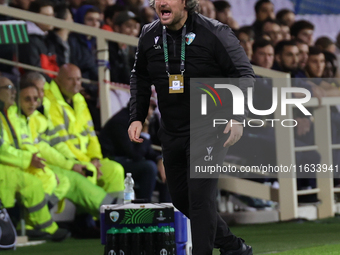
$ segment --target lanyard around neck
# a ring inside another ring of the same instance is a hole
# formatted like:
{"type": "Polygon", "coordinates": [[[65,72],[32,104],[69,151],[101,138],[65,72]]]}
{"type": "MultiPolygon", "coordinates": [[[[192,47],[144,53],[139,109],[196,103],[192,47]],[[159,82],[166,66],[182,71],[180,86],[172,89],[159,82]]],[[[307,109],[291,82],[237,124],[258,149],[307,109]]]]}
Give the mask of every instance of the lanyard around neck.
{"type": "MultiPolygon", "coordinates": [[[[170,76],[169,63],[168,46],[167,41],[167,37],[166,28],[167,27],[163,26],[163,43],[164,57],[166,68],[167,75],[170,76]]],[[[186,25],[184,25],[182,30],[181,49],[181,59],[180,68],[181,74],[182,76],[185,70],[185,41],[186,29],[186,25]]]]}

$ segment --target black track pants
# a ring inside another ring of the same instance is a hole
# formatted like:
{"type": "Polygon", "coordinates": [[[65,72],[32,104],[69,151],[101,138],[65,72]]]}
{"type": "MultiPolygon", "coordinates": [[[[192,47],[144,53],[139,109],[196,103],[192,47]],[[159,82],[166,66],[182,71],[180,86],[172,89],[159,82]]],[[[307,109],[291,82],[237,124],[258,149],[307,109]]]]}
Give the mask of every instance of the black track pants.
{"type": "MultiPolygon", "coordinates": [[[[216,196],[218,178],[190,178],[189,166],[190,162],[190,136],[179,137],[171,136],[160,130],[159,135],[162,144],[164,163],[168,185],[173,204],[178,209],[191,220],[191,227],[193,246],[193,255],[211,255],[214,247],[219,248],[238,247],[237,238],[232,233],[227,225],[222,219],[217,212],[216,196]]],[[[226,135],[220,139],[213,139],[212,137],[198,138],[201,147],[202,155],[197,158],[197,160],[193,159],[191,164],[200,164],[199,161],[204,159],[204,155],[207,154],[207,147],[213,146],[212,155],[217,159],[217,153],[214,154],[214,150],[221,152],[218,160],[213,163],[218,161],[222,165],[227,149],[223,148],[223,144],[226,140],[226,135]],[[208,145],[206,141],[210,141],[208,145]]]]}

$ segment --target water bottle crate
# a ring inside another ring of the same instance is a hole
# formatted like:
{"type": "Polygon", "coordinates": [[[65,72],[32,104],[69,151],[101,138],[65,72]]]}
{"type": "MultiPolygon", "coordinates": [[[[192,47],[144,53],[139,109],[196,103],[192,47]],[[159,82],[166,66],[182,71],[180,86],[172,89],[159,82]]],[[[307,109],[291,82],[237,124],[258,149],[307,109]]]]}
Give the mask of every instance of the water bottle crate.
{"type": "MultiPolygon", "coordinates": [[[[136,245],[136,241],[128,246],[127,241],[121,241],[119,236],[117,246],[121,245],[127,249],[131,248],[137,245],[142,249],[137,252],[141,255],[154,255],[154,253],[143,248],[146,244],[151,244],[147,247],[154,249],[155,253],[158,248],[159,250],[157,254],[176,255],[182,255],[186,254],[185,248],[187,241],[187,218],[180,212],[174,208],[172,204],[131,204],[117,205],[105,205],[101,206],[101,243],[106,246],[104,251],[110,255],[114,255],[117,250],[112,249],[108,249],[107,240],[107,233],[119,231],[127,232],[131,231],[131,236],[127,237],[132,243],[132,232],[136,229],[143,229],[142,233],[141,244],[136,245]],[[160,249],[162,235],[158,236],[154,234],[153,240],[157,240],[154,244],[150,241],[145,240],[145,235],[149,235],[145,231],[150,228],[154,228],[163,231],[163,235],[167,234],[168,230],[164,231],[164,229],[170,229],[169,230],[171,238],[169,241],[165,236],[163,240],[168,240],[173,246],[168,243],[168,248],[160,249]]],[[[127,254],[136,255],[136,251],[128,250],[127,254]]],[[[116,254],[122,254],[120,251],[116,254]]],[[[111,242],[110,246],[112,246],[112,239],[111,242]]]]}

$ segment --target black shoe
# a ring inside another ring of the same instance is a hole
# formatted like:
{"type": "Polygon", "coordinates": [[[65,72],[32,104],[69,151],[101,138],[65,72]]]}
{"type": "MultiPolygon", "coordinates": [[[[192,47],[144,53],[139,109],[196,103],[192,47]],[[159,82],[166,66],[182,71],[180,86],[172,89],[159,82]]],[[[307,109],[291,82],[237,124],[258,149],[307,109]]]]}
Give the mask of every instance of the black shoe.
{"type": "Polygon", "coordinates": [[[56,232],[51,235],[51,240],[56,242],[60,242],[63,241],[71,236],[71,233],[66,229],[59,228],[56,232]]]}
{"type": "Polygon", "coordinates": [[[238,238],[240,246],[240,248],[236,250],[225,250],[221,248],[220,250],[220,254],[223,255],[253,255],[252,247],[248,245],[246,245],[244,240],[240,238],[238,238]]]}
{"type": "Polygon", "coordinates": [[[66,239],[71,236],[70,232],[69,231],[65,229],[59,228],[56,232],[52,234],[38,230],[26,230],[26,234],[29,238],[31,240],[38,240],[36,239],[43,240],[49,240],[57,242],[60,242],[66,239]]]}

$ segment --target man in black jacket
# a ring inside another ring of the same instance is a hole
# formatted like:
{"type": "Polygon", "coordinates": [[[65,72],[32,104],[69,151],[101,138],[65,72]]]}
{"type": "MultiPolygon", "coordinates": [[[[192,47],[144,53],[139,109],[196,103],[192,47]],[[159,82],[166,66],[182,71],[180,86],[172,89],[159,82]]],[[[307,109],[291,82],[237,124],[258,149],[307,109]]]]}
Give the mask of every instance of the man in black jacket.
{"type": "MultiPolygon", "coordinates": [[[[190,178],[189,171],[190,149],[190,78],[197,77],[217,77],[248,78],[253,81],[254,73],[246,55],[232,31],[228,26],[204,17],[194,12],[197,5],[197,0],[158,0],[149,2],[156,10],[159,20],[143,27],[136,55],[136,59],[130,82],[131,89],[129,137],[131,141],[140,143],[144,140],[140,137],[142,126],[147,114],[151,92],[151,84],[155,85],[158,96],[159,108],[162,116],[160,134],[164,163],[169,189],[174,206],[191,219],[191,225],[194,255],[211,255],[214,247],[219,248],[222,255],[252,254],[252,248],[246,245],[243,240],[233,235],[226,224],[217,213],[216,200],[217,179],[210,179],[190,178]],[[170,93],[169,80],[169,75],[175,75],[183,80],[184,88],[183,93],[170,93]],[[192,41],[183,45],[183,40],[188,38],[190,33],[192,41]]],[[[231,115],[225,117],[233,121],[233,126],[228,124],[221,139],[217,139],[222,148],[231,146],[238,141],[242,134],[243,126],[234,124],[238,122],[243,122],[246,116],[235,116],[231,115]],[[230,138],[226,139],[228,133],[230,138]]],[[[252,83],[240,81],[239,88],[245,93],[252,83]]],[[[231,109],[231,102],[226,102],[230,104],[227,109],[231,109]]],[[[248,111],[245,104],[246,114],[248,111]]],[[[226,148],[222,149],[226,153],[226,148]]]]}

